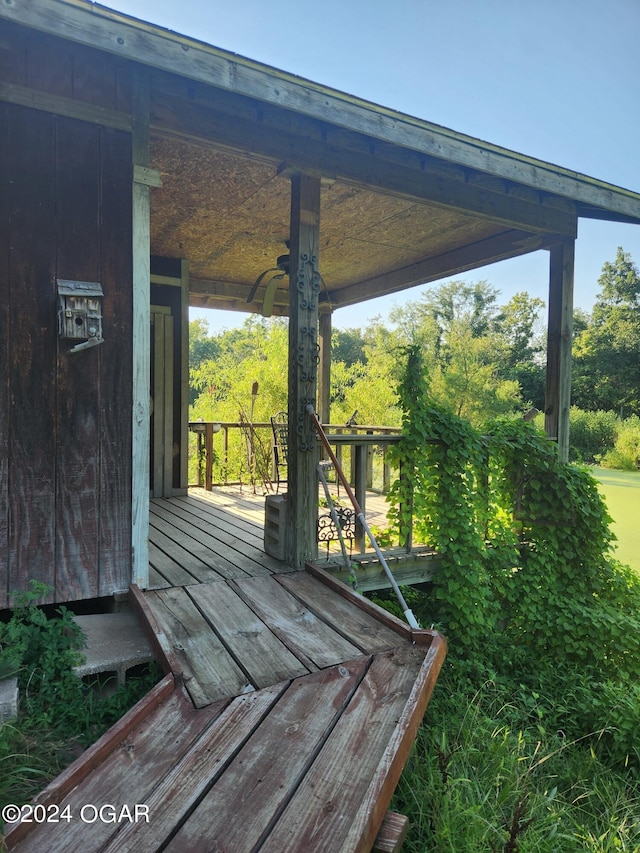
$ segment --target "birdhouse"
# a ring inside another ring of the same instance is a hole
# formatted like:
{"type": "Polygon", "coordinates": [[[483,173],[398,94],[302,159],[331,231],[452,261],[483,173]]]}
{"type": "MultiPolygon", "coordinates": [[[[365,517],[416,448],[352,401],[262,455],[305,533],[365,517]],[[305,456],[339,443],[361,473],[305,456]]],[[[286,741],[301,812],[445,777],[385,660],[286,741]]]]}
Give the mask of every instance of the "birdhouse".
{"type": "Polygon", "coordinates": [[[100,283],[57,279],[58,307],[58,330],[60,338],[72,340],[102,340],[102,307],[103,291],[100,283]]]}

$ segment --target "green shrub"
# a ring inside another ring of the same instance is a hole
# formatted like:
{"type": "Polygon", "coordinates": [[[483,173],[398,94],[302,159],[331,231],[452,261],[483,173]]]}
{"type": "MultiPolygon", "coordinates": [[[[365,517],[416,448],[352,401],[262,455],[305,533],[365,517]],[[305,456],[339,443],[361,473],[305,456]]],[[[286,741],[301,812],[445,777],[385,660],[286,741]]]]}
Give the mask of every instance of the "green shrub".
{"type": "Polygon", "coordinates": [[[155,665],[106,696],[100,681],[85,682],[75,674],[74,667],[81,662],[85,639],[71,612],[62,606],[51,616],[33,604],[47,588],[33,581],[30,591],[20,596],[8,622],[0,624],[0,674],[17,674],[20,690],[19,718],[0,725],[0,807],[10,803],[22,804],[28,801],[73,758],[73,751],[91,744],[156,684],[161,675],[155,665]]]}
{"type": "Polygon", "coordinates": [[[616,441],[621,422],[617,414],[610,411],[585,411],[573,406],[570,411],[570,460],[591,464],[595,464],[599,457],[613,449],[616,441]]]}
{"type": "Polygon", "coordinates": [[[597,460],[603,467],[627,470],[640,470],[640,417],[634,415],[621,422],[616,439],[614,448],[610,449],[597,460]]]}

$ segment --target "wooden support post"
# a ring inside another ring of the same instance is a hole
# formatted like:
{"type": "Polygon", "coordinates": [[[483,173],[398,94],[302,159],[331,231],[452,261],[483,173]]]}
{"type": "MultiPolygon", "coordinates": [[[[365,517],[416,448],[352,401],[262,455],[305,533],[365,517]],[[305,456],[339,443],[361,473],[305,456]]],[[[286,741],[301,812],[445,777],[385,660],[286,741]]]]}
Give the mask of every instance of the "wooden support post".
{"type": "Polygon", "coordinates": [[[574,240],[555,244],[550,251],[550,272],[545,411],[545,430],[548,437],[557,440],[560,461],[567,461],[569,450],[569,416],[571,393],[571,363],[574,265],[574,240]]]}
{"type": "Polygon", "coordinates": [[[208,421],[205,425],[205,488],[208,492],[212,490],[213,480],[213,424],[208,421]]]}
{"type": "MultiPolygon", "coordinates": [[[[133,265],[133,375],[132,462],[132,582],[143,589],[148,586],[149,470],[150,423],[149,402],[150,360],[150,205],[148,184],[136,181],[134,176],[132,193],[133,265]]],[[[133,101],[133,156],[134,172],[136,166],[149,167],[149,79],[148,70],[141,68],[134,70],[133,101]]]]}
{"type": "MultiPolygon", "coordinates": [[[[354,489],[357,501],[363,514],[366,518],[366,486],[367,474],[366,469],[367,465],[368,449],[366,445],[356,443],[353,448],[355,473],[354,474],[354,489]]],[[[356,548],[361,553],[365,553],[366,543],[365,531],[361,523],[357,520],[356,525],[356,548]]]]}
{"type": "Polygon", "coordinates": [[[293,567],[302,568],[306,561],[317,559],[317,527],[318,493],[317,466],[318,453],[315,431],[306,409],[309,404],[315,408],[318,366],[318,305],[321,285],[318,262],[320,210],[320,179],[295,173],[291,180],[290,275],[289,300],[288,445],[288,528],[287,561],[293,567]]]}
{"type": "Polygon", "coordinates": [[[330,306],[325,303],[319,308],[319,348],[320,368],[318,380],[318,404],[317,409],[321,423],[330,424],[330,394],[331,372],[331,346],[332,324],[332,311],[330,306]]]}
{"type": "Polygon", "coordinates": [[[180,490],[186,494],[188,490],[188,467],[189,417],[189,264],[187,260],[181,260],[181,362],[181,385],[180,418],[181,422],[180,437],[180,477],[179,484],[180,490]]]}

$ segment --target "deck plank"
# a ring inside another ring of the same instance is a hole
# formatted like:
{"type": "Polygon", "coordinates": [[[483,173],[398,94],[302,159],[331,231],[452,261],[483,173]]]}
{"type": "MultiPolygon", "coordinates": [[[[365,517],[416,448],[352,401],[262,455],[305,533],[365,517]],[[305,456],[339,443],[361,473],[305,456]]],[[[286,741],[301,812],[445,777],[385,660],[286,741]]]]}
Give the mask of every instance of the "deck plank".
{"type": "Polygon", "coordinates": [[[149,535],[150,541],[156,548],[180,566],[192,576],[196,582],[208,582],[231,576],[243,576],[240,572],[230,570],[220,556],[210,550],[190,536],[171,525],[169,526],[155,514],[151,511],[149,535]]]}
{"type": "Polygon", "coordinates": [[[346,853],[359,849],[357,839],[347,846],[351,821],[360,806],[405,706],[425,655],[423,650],[407,646],[377,656],[317,758],[280,817],[276,826],[261,848],[261,853],[280,853],[284,850],[340,851],[346,853]],[[352,772],[354,765],[358,768],[357,773],[352,772]]]}
{"type": "MultiPolygon", "coordinates": [[[[272,708],[288,685],[286,682],[260,691],[235,698],[215,722],[193,744],[189,752],[179,759],[152,792],[146,795],[145,803],[149,808],[149,824],[124,824],[103,851],[113,853],[152,851],[160,849],[167,838],[190,814],[192,810],[221,775],[226,774],[229,763],[243,747],[252,734],[272,708]]],[[[207,843],[209,843],[209,830],[222,810],[217,802],[212,811],[206,815],[207,843]]],[[[192,849],[187,845],[182,851],[192,849]]],[[[248,770],[245,763],[244,774],[248,770]]]]}
{"type": "Polygon", "coordinates": [[[206,522],[198,525],[192,514],[178,506],[166,502],[161,506],[154,503],[153,512],[176,529],[186,534],[217,555],[234,568],[236,574],[271,574],[271,567],[281,571],[281,565],[260,550],[242,542],[240,538],[217,528],[209,530],[206,526],[206,522]]]}
{"type": "Polygon", "coordinates": [[[150,527],[149,544],[149,559],[150,565],[165,582],[169,586],[183,586],[189,584],[199,582],[182,565],[178,563],[159,548],[154,540],[155,538],[152,533],[150,527]]]}
{"type": "Polygon", "coordinates": [[[320,618],[365,652],[370,653],[380,652],[400,644],[400,636],[372,615],[354,606],[318,580],[304,571],[291,574],[279,575],[276,580],[320,618]]]}
{"type": "MultiPolygon", "coordinates": [[[[296,680],[211,790],[167,848],[174,853],[204,853],[212,850],[245,851],[257,849],[276,821],[280,812],[297,788],[365,674],[369,659],[361,658],[296,680]]],[[[297,847],[280,848],[284,850],[303,849],[297,847]]]]}
{"type": "Polygon", "coordinates": [[[221,507],[203,497],[188,496],[172,497],[171,502],[185,507],[202,518],[206,518],[212,525],[219,526],[236,531],[257,547],[261,547],[263,540],[264,514],[264,505],[258,518],[249,520],[244,516],[238,514],[233,511],[221,507]]]}
{"type": "Polygon", "coordinates": [[[373,845],[416,737],[446,654],[446,642],[443,636],[432,631],[431,645],[421,647],[426,653],[403,710],[383,750],[367,790],[360,800],[358,810],[352,815],[347,838],[344,845],[347,850],[369,851],[373,845]]]}
{"type": "Polygon", "coordinates": [[[168,643],[169,649],[177,658],[181,665],[185,684],[195,706],[199,708],[225,697],[237,695],[248,689],[253,689],[246,675],[238,665],[187,594],[186,588],[174,588],[146,593],[145,598],[165,633],[158,639],[168,643]]]}
{"type": "Polygon", "coordinates": [[[349,660],[361,654],[361,650],[320,619],[278,583],[274,575],[266,578],[257,577],[230,582],[249,605],[294,654],[304,662],[309,658],[317,667],[322,668],[349,660]]]}
{"type": "Polygon", "coordinates": [[[150,521],[156,529],[160,531],[173,542],[182,543],[183,550],[198,554],[199,548],[201,554],[205,555],[211,568],[223,579],[247,576],[248,572],[237,566],[236,562],[227,558],[226,550],[221,543],[199,530],[195,523],[175,516],[172,506],[155,504],[150,509],[150,521]]]}
{"type": "Polygon", "coordinates": [[[147,589],[151,590],[167,588],[172,586],[155,568],[152,564],[149,568],[149,580],[147,589]]]}
{"type": "MultiPolygon", "coordinates": [[[[37,824],[21,842],[12,849],[21,853],[47,851],[47,853],[67,853],[71,850],[81,850],[86,853],[100,849],[114,831],[114,825],[97,820],[89,824],[80,819],[81,808],[87,804],[97,805],[112,804],[119,806],[126,804],[145,803],[148,795],[176,762],[189,752],[203,731],[221,714],[228,701],[219,702],[199,711],[195,710],[191,701],[182,689],[178,689],[148,718],[140,723],[94,771],[59,804],[61,812],[68,804],[73,820],[37,824]]],[[[92,812],[87,812],[89,819],[93,816],[92,812]]]]}
{"type": "Polygon", "coordinates": [[[208,620],[224,638],[226,645],[236,659],[242,662],[242,666],[255,686],[261,688],[306,674],[308,670],[271,631],[239,595],[226,584],[201,584],[189,588],[188,593],[208,620]]]}

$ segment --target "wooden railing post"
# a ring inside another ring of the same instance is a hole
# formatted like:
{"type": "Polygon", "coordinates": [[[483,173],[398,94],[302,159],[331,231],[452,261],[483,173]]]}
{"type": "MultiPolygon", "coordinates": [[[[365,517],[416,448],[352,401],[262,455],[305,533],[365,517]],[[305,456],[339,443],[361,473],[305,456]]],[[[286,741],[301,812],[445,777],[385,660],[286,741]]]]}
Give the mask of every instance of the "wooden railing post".
{"type": "Polygon", "coordinates": [[[212,469],[213,461],[213,425],[210,421],[205,424],[205,489],[211,492],[213,481],[213,473],[212,469]]]}

